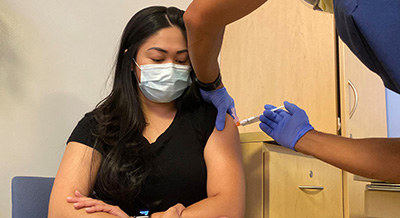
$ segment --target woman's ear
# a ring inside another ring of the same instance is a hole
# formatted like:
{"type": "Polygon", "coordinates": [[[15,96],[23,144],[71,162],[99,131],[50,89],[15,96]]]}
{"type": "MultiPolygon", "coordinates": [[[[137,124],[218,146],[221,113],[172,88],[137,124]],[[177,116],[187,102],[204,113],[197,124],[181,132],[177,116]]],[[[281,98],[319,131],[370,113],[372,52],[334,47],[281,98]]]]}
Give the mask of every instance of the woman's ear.
{"type": "Polygon", "coordinates": [[[131,71],[134,72],[135,71],[134,68],[135,70],[135,66],[132,62],[131,64],[131,71]]]}

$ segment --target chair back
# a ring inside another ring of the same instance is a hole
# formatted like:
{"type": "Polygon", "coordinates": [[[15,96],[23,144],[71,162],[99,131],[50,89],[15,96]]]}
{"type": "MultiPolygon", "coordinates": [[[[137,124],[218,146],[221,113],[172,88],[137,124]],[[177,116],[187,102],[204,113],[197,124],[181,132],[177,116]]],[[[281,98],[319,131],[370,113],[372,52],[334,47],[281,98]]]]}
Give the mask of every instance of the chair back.
{"type": "Polygon", "coordinates": [[[48,212],[48,207],[50,195],[54,180],[54,178],[21,176],[17,176],[12,179],[12,185],[11,189],[12,195],[12,218],[47,218],[48,212]]]}

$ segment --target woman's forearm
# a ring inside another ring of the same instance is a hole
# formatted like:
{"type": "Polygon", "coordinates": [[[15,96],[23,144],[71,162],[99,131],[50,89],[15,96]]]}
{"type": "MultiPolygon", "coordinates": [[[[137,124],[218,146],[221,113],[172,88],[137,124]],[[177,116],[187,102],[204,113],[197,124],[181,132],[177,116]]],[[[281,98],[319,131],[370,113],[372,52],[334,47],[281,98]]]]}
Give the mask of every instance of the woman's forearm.
{"type": "Polygon", "coordinates": [[[295,147],[296,150],[303,153],[311,155],[325,162],[352,173],[362,176],[375,179],[397,183],[400,183],[400,138],[379,138],[357,139],[352,139],[329,134],[327,134],[312,130],[305,134],[298,142],[295,147]]]}
{"type": "Polygon", "coordinates": [[[233,196],[216,196],[207,198],[192,205],[186,208],[182,213],[182,218],[200,218],[198,217],[207,218],[227,217],[232,218],[243,218],[245,210],[244,205],[245,205],[245,201],[244,197],[240,194],[233,196]]]}
{"type": "Polygon", "coordinates": [[[67,205],[72,208],[68,208],[62,207],[51,209],[49,211],[48,218],[96,218],[116,218],[116,216],[112,215],[107,213],[101,212],[92,213],[90,214],[85,211],[85,209],[75,210],[72,205],[67,205]]]}

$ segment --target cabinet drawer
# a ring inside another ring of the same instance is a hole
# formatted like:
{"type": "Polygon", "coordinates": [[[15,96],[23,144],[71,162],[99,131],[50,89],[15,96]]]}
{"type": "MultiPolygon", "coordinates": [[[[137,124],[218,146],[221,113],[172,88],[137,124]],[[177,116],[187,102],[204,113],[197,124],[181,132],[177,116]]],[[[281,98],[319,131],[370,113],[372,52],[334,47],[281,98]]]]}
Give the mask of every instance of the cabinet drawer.
{"type": "Polygon", "coordinates": [[[400,217],[400,192],[396,191],[373,191],[365,190],[365,205],[366,213],[368,217],[379,217],[392,218],[396,218],[400,217]]]}
{"type": "Polygon", "coordinates": [[[265,193],[264,208],[268,208],[265,212],[264,217],[277,218],[297,217],[301,218],[312,217],[343,217],[342,186],[342,171],[318,160],[312,157],[300,154],[279,146],[266,144],[267,151],[264,154],[264,185],[265,193]]]}
{"type": "Polygon", "coordinates": [[[246,183],[246,218],[319,218],[323,217],[330,218],[343,217],[342,182],[342,171],[336,168],[322,162],[312,157],[275,145],[256,140],[265,140],[254,135],[248,139],[245,135],[241,135],[244,168],[246,183]],[[323,187],[323,190],[315,189],[306,189],[300,189],[299,186],[312,186],[323,187]]]}

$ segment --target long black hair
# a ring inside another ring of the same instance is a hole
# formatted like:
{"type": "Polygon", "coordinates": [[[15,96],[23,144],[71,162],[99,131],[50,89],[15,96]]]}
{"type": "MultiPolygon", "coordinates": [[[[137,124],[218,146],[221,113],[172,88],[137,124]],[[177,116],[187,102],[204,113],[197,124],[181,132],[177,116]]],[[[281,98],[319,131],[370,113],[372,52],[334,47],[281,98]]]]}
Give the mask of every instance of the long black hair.
{"type": "MultiPolygon", "coordinates": [[[[136,58],[138,48],[149,37],[161,29],[173,26],[179,27],[186,39],[186,31],[183,19],[183,11],[174,7],[153,6],[141,10],[132,17],[124,29],[122,36],[115,66],[115,71],[113,83],[113,87],[109,95],[97,105],[93,112],[95,118],[98,124],[98,128],[94,134],[96,137],[94,148],[102,153],[102,161],[100,169],[97,175],[94,189],[97,196],[102,199],[115,199],[128,198],[138,194],[141,186],[152,169],[152,153],[147,143],[144,142],[143,133],[146,126],[146,121],[140,102],[138,87],[134,73],[131,70],[132,58],[136,58]]],[[[180,109],[196,107],[200,101],[197,87],[192,83],[181,97],[177,99],[177,107],[180,109]]],[[[191,75],[193,81],[194,73],[192,70],[191,75]]]]}

